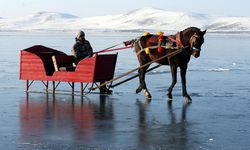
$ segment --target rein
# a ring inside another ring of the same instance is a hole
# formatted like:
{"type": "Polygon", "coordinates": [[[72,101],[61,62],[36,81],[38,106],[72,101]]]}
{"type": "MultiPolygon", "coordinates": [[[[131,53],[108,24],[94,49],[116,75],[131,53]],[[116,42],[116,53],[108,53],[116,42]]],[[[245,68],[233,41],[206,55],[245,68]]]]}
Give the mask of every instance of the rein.
{"type": "Polygon", "coordinates": [[[113,48],[114,47],[118,46],[118,45],[120,45],[120,44],[117,44],[117,45],[112,46],[110,48],[107,48],[103,50],[100,50],[100,51],[95,52],[93,54],[104,53],[104,52],[111,52],[112,51],[124,50],[124,49],[132,48],[133,47],[133,45],[130,45],[130,46],[120,47],[120,48],[113,48]],[[113,48],[113,49],[112,48],[113,48]]]}
{"type": "Polygon", "coordinates": [[[109,47],[102,50],[100,50],[96,52],[92,53],[95,54],[107,52],[115,51],[122,50],[134,47],[134,43],[137,38],[135,39],[134,39],[120,43],[109,47]],[[118,48],[113,48],[119,46],[120,45],[123,44],[126,46],[118,48]]]}

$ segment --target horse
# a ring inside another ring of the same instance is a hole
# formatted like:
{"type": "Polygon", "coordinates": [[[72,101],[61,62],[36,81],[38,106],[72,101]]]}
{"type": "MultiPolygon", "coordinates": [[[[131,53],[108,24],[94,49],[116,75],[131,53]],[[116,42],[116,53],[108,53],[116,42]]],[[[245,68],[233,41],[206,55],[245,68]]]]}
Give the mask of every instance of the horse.
{"type": "Polygon", "coordinates": [[[139,85],[137,89],[136,88],[136,93],[143,91],[146,98],[151,99],[152,97],[150,93],[147,88],[145,80],[145,74],[150,65],[150,61],[153,61],[176,50],[182,50],[179,53],[172,56],[171,55],[163,59],[155,61],[159,64],[164,65],[169,65],[171,70],[172,82],[170,86],[167,91],[167,96],[170,101],[173,98],[172,93],[173,88],[177,82],[177,68],[180,67],[180,72],[182,84],[182,93],[183,97],[185,97],[188,102],[191,102],[192,100],[186,89],[186,74],[189,62],[192,54],[197,59],[200,55],[201,47],[204,42],[204,37],[206,30],[202,31],[196,27],[190,27],[176,33],[175,35],[165,36],[164,37],[162,33],[158,33],[158,35],[154,35],[147,32],[144,36],[139,37],[138,39],[134,40],[134,47],[140,66],[144,66],[138,70],[139,76],[139,85]],[[171,43],[171,46],[168,45],[171,43]],[[149,65],[145,64],[149,63],[149,65]]]}

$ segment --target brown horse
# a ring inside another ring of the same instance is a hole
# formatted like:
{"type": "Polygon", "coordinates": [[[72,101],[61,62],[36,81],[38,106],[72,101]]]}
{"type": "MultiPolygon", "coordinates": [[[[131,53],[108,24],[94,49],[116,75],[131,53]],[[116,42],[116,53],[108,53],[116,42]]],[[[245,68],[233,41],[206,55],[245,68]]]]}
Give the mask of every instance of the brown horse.
{"type": "MultiPolygon", "coordinates": [[[[164,65],[170,65],[172,77],[172,83],[168,90],[167,97],[168,95],[169,100],[172,100],[172,91],[177,81],[177,68],[179,67],[180,69],[182,85],[182,94],[186,99],[187,101],[191,102],[191,98],[188,94],[186,88],[186,73],[189,62],[192,54],[197,59],[200,55],[201,47],[204,42],[204,36],[207,30],[202,31],[198,28],[194,27],[190,27],[174,35],[169,36],[157,35],[148,34],[143,36],[134,41],[135,50],[140,66],[144,65],[151,61],[159,58],[170,53],[179,49],[182,49],[182,51],[176,55],[172,56],[171,55],[164,59],[157,61],[157,63],[164,65]]],[[[139,74],[139,80],[140,84],[136,91],[137,94],[143,90],[145,97],[150,98],[152,97],[148,90],[145,81],[145,73],[149,66],[147,65],[138,70],[139,74]]]]}

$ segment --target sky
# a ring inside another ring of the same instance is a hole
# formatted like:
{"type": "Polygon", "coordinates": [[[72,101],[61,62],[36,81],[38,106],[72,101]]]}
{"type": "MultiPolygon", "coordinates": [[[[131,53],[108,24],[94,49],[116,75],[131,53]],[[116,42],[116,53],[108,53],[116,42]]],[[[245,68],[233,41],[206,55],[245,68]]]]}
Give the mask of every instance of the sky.
{"type": "Polygon", "coordinates": [[[119,14],[126,13],[133,10],[148,7],[152,7],[166,10],[171,11],[192,12],[206,14],[214,16],[250,16],[250,0],[193,0],[0,0],[0,17],[7,18],[16,17],[20,17],[42,11],[67,13],[81,17],[86,17],[108,15],[119,14]]]}

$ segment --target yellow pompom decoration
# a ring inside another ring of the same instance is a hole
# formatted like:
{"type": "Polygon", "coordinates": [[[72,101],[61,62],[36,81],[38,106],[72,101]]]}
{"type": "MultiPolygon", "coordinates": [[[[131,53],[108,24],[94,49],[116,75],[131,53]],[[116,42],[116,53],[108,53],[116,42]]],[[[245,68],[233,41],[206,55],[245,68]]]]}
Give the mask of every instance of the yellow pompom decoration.
{"type": "Polygon", "coordinates": [[[150,34],[149,32],[144,32],[143,36],[146,36],[150,34]]]}
{"type": "Polygon", "coordinates": [[[156,33],[158,34],[156,35],[163,36],[164,32],[160,31],[156,33]]]}
{"type": "Polygon", "coordinates": [[[145,49],[146,54],[149,54],[150,53],[150,49],[148,48],[145,49]]]}

